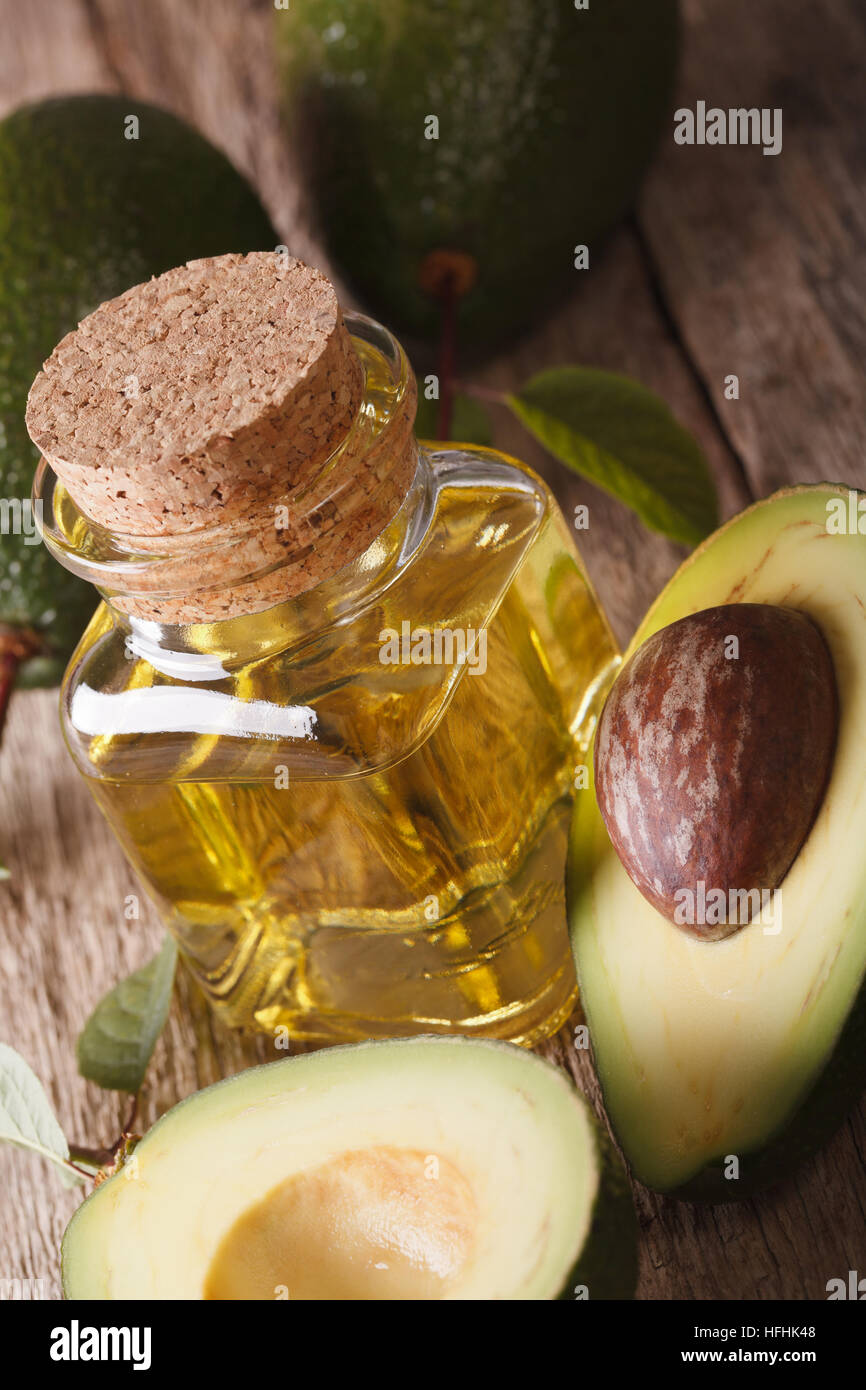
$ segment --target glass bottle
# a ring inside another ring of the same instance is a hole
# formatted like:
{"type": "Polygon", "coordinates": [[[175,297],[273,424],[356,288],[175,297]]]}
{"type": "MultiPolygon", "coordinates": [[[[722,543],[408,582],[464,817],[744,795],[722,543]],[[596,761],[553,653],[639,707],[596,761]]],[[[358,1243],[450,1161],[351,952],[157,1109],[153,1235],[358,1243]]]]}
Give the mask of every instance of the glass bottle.
{"type": "MultiPolygon", "coordinates": [[[[363,402],[340,452],[410,450],[412,478],[398,511],[356,557],[304,593],[217,621],[160,621],[147,617],[149,595],[178,594],[190,577],[181,540],[144,545],[87,517],[43,458],[34,488],[46,543],[63,565],[94,582],[104,598],[70,662],[62,692],[63,731],[77,766],[213,1008],[228,1025],[270,1031],[285,1025],[293,1038],[331,1042],[423,1032],[462,1032],[532,1043],[561,1026],[577,992],[563,911],[564,861],[574,779],[620,657],[558,506],[545,484],[519,463],[490,449],[419,447],[412,436],[415,382],[401,348],[385,329],[362,316],[344,316],[364,372],[363,402]]],[[[279,592],[280,566],[250,568],[249,553],[215,527],[197,562],[197,579],[242,595],[259,573],[279,592]]]]}

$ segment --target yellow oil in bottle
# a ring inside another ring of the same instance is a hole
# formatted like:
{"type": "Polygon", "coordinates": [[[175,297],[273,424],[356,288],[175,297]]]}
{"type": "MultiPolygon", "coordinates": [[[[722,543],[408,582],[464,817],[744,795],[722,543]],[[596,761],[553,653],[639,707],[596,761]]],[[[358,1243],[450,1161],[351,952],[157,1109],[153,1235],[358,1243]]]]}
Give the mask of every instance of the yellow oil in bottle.
{"type": "Polygon", "coordinates": [[[367,590],[360,581],[349,615],[340,609],[345,578],[309,603],[279,606],[244,620],[249,659],[224,660],[217,675],[206,666],[218,644],[218,625],[196,639],[197,653],[140,652],[147,643],[102,605],[72,665],[65,692],[67,735],[93,792],[216,1011],[231,1025],[272,1030],[283,1024],[294,1038],[334,1041],[426,1031],[459,1031],[531,1042],[559,1027],[574,1001],[575,981],[565,925],[563,875],[573,782],[618,654],[555,502],[541,481],[492,452],[433,454],[424,531],[407,562],[394,565],[384,541],[353,570],[380,569],[367,590]],[[423,635],[464,633],[464,662],[424,662],[423,635]],[[397,662],[382,660],[388,632],[400,636],[397,662]]]}
{"type": "MultiPolygon", "coordinates": [[[[169,538],[154,555],[92,524],[45,465],[36,480],[45,493],[46,541],[64,565],[92,579],[106,595],[70,664],[63,690],[64,733],[80,770],[211,1004],[230,1026],[271,1031],[285,1026],[292,1038],[328,1042],[425,1032],[475,1033],[530,1043],[558,1028],[573,1004],[576,986],[565,921],[563,879],[573,784],[619,656],[564,520],[549,489],[527,469],[497,452],[457,448],[418,452],[417,472],[402,506],[359,556],[293,599],[219,621],[174,625],[143,619],[142,595],[183,593],[169,538]]],[[[378,324],[351,320],[367,388],[351,440],[356,452],[397,449],[411,378],[400,348],[378,324]]],[[[232,547],[207,534],[196,539],[202,584],[242,585],[246,575],[232,547]]],[[[338,458],[330,475],[351,488],[357,473],[338,458]]]]}

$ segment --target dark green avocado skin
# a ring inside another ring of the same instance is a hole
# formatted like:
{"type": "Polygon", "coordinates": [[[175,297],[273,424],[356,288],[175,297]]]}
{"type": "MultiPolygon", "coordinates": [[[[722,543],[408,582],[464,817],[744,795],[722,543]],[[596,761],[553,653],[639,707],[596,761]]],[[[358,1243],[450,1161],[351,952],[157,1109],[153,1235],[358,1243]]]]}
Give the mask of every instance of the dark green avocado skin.
{"type": "Polygon", "coordinates": [[[428,340],[438,333],[440,310],[418,282],[429,252],[460,251],[477,262],[477,282],[461,303],[458,326],[461,349],[489,350],[525,329],[580,283],[573,248],[586,243],[592,265],[604,236],[629,208],[671,106],[678,42],[677,0],[593,0],[586,11],[570,0],[318,0],[296,0],[276,17],[276,34],[289,122],[332,256],[369,309],[400,332],[428,340]],[[439,119],[439,140],[424,138],[429,116],[439,119]]]}
{"type": "MultiPolygon", "coordinates": [[[[0,122],[0,497],[28,499],[38,456],[25,431],[24,409],[31,382],[58,341],[101,302],[154,275],[199,256],[272,248],[280,241],[253,191],[222,153],[174,115],[127,96],[89,95],[54,99],[21,108],[0,122]],[[125,139],[126,117],[139,117],[139,139],[125,139]]],[[[0,623],[31,626],[43,634],[48,653],[24,665],[18,679],[21,685],[54,685],[95,606],[94,590],[58,566],[42,544],[26,545],[22,535],[0,534],[0,623]]]]}
{"type": "Polygon", "coordinates": [[[579,1260],[560,1296],[558,1301],[574,1301],[576,1287],[586,1288],[588,1301],[633,1300],[638,1280],[638,1224],[629,1181],[623,1164],[613,1145],[596,1122],[596,1137],[600,1158],[601,1181],[591,1228],[579,1260]]]}

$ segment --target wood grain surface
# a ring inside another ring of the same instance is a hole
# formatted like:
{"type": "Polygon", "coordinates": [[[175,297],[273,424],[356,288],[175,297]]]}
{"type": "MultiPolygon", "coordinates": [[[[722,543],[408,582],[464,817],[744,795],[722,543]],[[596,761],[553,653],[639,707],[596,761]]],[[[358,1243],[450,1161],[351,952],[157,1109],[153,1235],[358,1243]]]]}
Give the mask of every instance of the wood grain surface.
{"type": "MultiPolygon", "coordinates": [[[[753,148],[676,146],[670,126],[634,217],[615,234],[570,302],[511,354],[487,366],[479,380],[506,389],[542,366],[577,361],[630,373],[661,394],[700,438],[715,474],[724,515],[788,481],[830,478],[865,487],[864,408],[866,393],[866,105],[863,94],[866,18],[858,0],[688,0],[679,102],[783,108],[784,153],[769,159],[753,148]],[[724,379],[738,374],[740,399],[725,399],[724,379]]],[[[0,842],[13,876],[0,890],[0,1038],[20,1050],[45,1083],[67,1134],[94,1145],[117,1137],[124,1103],[77,1077],[73,1041],[94,1003],[111,984],[149,957],[162,935],[155,913],[141,896],[141,921],[125,920],[125,901],[140,889],[64,751],[53,692],[16,695],[0,761],[0,842]]],[[[164,104],[193,122],[253,180],[291,251],[327,267],[280,128],[269,41],[270,6],[236,0],[0,0],[0,115],[29,99],[70,91],[119,90],[164,104]]],[[[863,1103],[815,1161],[761,1200],[711,1209],[676,1203],[635,1188],[642,1227],[640,1296],[671,1299],[824,1298],[827,1279],[866,1269],[866,1111],[863,1103]]],[[[566,511],[586,501],[592,519],[581,546],[620,640],[625,640],[684,552],[645,531],[626,509],[564,473],[505,414],[496,418],[497,444],[527,460],[552,482],[566,511]]],[[[38,1160],[7,1149],[0,1153],[0,1279],[36,1279],[44,1296],[59,1297],[57,1246],[76,1200],[38,1160]]],[[[192,987],[183,980],[149,1074],[140,1127],[187,1093],[269,1054],[266,1043],[242,1041],[217,1027],[192,987]]],[[[570,1045],[568,1028],[543,1050],[569,1069],[598,1108],[597,1088],[588,1059],[570,1045]]]]}

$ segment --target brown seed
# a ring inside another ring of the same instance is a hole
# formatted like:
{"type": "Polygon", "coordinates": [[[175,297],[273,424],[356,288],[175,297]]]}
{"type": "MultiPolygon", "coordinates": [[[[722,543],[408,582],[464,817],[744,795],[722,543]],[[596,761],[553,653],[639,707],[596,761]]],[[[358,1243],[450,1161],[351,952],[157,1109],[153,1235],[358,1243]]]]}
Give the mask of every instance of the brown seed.
{"type": "Polygon", "coordinates": [[[598,803],[614,847],[637,888],[667,919],[703,940],[721,939],[745,925],[758,909],[760,892],[778,888],[800,851],[824,797],[832,763],[838,720],[838,700],[833,662],[821,631],[809,617],[795,610],[760,604],[736,604],[711,608],[679,620],[649,637],[620,672],[604,706],[595,740],[595,775],[598,803]]]}

